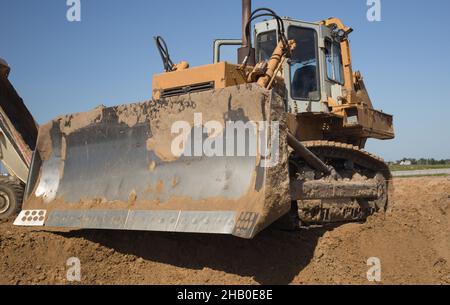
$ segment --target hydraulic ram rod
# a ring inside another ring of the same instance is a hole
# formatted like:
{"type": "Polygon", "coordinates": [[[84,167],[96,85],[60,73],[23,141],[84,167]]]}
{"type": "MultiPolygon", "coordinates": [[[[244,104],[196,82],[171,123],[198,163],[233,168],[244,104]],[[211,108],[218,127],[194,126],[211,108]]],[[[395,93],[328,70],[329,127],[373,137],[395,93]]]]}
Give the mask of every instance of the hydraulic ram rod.
{"type": "Polygon", "coordinates": [[[299,141],[290,133],[288,131],[287,139],[288,137],[288,143],[291,148],[312,167],[317,170],[318,170],[327,175],[331,175],[331,169],[319,158],[309,150],[299,141]]]}

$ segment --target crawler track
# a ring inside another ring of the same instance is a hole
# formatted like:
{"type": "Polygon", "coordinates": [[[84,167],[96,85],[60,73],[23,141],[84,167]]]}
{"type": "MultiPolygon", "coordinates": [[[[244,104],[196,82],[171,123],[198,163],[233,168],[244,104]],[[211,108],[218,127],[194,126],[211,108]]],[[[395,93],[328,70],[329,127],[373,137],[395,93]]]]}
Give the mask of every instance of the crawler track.
{"type": "Polygon", "coordinates": [[[367,217],[377,212],[387,209],[388,203],[388,187],[391,176],[389,169],[384,160],[352,145],[329,141],[314,141],[302,143],[327,164],[335,167],[336,173],[334,177],[324,177],[307,166],[302,160],[295,157],[291,158],[291,172],[292,186],[296,188],[300,187],[304,190],[295,193],[303,193],[305,199],[292,202],[298,206],[298,216],[302,225],[323,225],[331,223],[365,221],[367,217]],[[363,186],[367,184],[367,191],[363,186]],[[312,191],[315,196],[310,196],[312,191]],[[333,198],[330,194],[336,194],[333,198]],[[346,186],[344,191],[342,185],[346,186]],[[322,191],[323,196],[319,195],[322,191]]]}

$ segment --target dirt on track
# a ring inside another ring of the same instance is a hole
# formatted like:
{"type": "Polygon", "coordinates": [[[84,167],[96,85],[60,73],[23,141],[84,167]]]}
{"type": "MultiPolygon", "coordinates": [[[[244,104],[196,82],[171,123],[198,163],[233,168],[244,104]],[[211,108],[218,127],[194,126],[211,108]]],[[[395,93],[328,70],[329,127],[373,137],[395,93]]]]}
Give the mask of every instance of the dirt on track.
{"type": "Polygon", "coordinates": [[[128,232],[86,231],[60,232],[49,232],[32,229],[12,227],[11,222],[0,223],[0,284],[66,284],[66,260],[71,257],[77,257],[81,260],[82,284],[369,284],[366,277],[368,257],[378,257],[382,262],[382,284],[450,284],[450,177],[428,177],[422,178],[395,179],[394,204],[388,214],[381,214],[371,217],[365,224],[348,224],[332,229],[313,229],[296,232],[284,232],[273,229],[264,230],[255,240],[243,240],[229,236],[128,232]]]}

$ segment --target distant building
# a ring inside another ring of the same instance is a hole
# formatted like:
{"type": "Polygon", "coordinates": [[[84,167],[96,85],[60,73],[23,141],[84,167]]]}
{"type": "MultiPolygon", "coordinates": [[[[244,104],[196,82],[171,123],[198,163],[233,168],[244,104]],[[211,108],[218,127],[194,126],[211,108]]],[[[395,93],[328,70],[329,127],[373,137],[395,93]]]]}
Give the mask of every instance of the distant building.
{"type": "Polygon", "coordinates": [[[400,164],[402,166],[411,166],[412,164],[413,163],[409,160],[403,160],[405,161],[401,161],[400,164]]]}

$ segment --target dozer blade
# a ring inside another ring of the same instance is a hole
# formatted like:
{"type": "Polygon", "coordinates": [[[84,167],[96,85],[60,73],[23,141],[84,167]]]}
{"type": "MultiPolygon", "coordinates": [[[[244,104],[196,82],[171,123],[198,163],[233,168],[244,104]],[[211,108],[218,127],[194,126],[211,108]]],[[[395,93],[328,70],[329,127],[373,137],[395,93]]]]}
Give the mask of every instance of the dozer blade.
{"type": "Polygon", "coordinates": [[[22,211],[16,221],[15,225],[73,228],[231,234],[244,238],[251,238],[290,210],[288,159],[283,101],[276,89],[267,91],[254,84],[191,94],[138,104],[108,108],[100,107],[91,112],[61,117],[41,127],[29,181],[26,200],[22,211]],[[245,145],[244,150],[239,146],[243,138],[245,145]]]}

